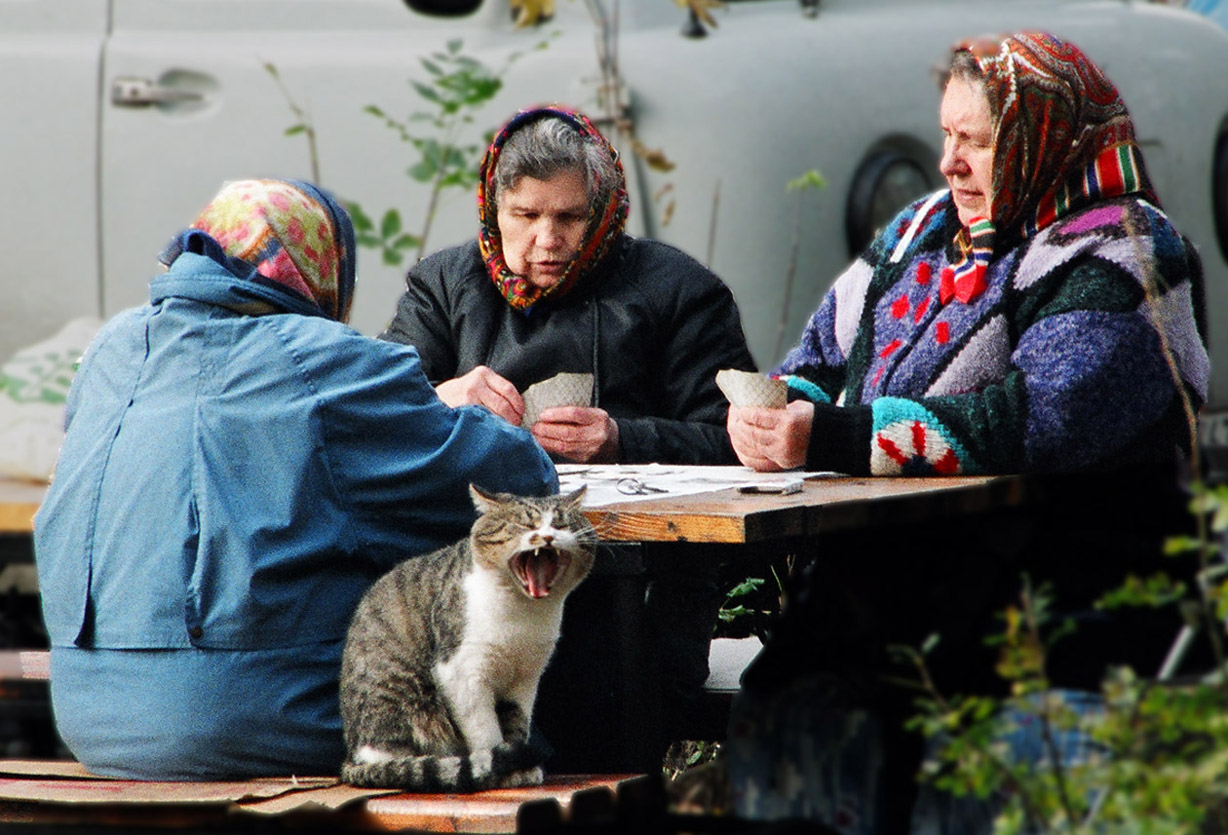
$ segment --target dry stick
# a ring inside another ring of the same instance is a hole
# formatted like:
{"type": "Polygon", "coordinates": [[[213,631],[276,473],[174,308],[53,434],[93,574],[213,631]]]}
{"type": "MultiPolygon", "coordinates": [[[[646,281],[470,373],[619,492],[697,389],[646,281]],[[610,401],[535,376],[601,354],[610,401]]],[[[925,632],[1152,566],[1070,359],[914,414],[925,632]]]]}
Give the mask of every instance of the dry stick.
{"type": "Polygon", "coordinates": [[[777,337],[772,356],[774,362],[782,361],[781,355],[791,302],[791,297],[794,284],[800,246],[801,213],[803,189],[798,188],[797,193],[797,199],[795,204],[794,219],[789,259],[786,270],[785,286],[780,318],[777,330],[777,337]]]}
{"type": "MultiPolygon", "coordinates": [[[[1161,350],[1182,405],[1190,440],[1191,489],[1196,496],[1203,493],[1197,421],[1197,416],[1183,382],[1160,310],[1160,296],[1154,261],[1142,250],[1133,211],[1127,211],[1124,223],[1131,239],[1136,259],[1145,267],[1144,283],[1148,312],[1161,344],[1161,350]]],[[[1217,628],[1213,602],[1207,599],[1207,590],[1202,579],[1207,569],[1211,549],[1205,512],[1200,509],[1194,514],[1196,525],[1196,537],[1199,544],[1199,593],[1202,603],[1200,613],[1209,635],[1218,668],[1222,668],[1225,660],[1223,644],[1217,628]]],[[[1162,681],[1172,675],[1194,631],[1186,624],[1182,629],[1174,646],[1157,677],[1162,681]]]]}
{"type": "Polygon", "coordinates": [[[319,166],[319,160],[316,142],[316,133],[309,114],[304,108],[299,106],[284,83],[276,66],[270,62],[264,62],[263,67],[275,82],[292,112],[301,121],[297,127],[301,127],[308,145],[310,166],[312,174],[312,183],[316,185],[322,185],[319,166]]]}

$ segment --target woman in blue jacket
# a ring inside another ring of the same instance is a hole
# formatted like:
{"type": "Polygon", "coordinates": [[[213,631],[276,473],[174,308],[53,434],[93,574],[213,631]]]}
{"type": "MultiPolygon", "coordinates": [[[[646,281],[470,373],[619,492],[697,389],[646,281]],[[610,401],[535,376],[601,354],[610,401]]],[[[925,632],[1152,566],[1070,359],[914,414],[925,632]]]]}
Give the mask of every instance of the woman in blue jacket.
{"type": "Polygon", "coordinates": [[[350,612],[370,582],[398,561],[464,537],[474,517],[466,486],[539,495],[558,490],[554,467],[529,434],[477,407],[449,408],[435,396],[412,347],[367,338],[346,326],[355,277],[353,232],[347,214],[327,194],[301,181],[253,180],[228,184],[161,256],[169,271],[150,282],[151,304],[121,313],[103,328],[86,353],[68,399],[66,435],[54,479],[36,520],[35,541],[44,616],[51,637],[52,699],[59,733],[78,760],[99,774],[152,779],[204,779],[286,773],[335,773],[343,756],[336,678],[350,612]]]}

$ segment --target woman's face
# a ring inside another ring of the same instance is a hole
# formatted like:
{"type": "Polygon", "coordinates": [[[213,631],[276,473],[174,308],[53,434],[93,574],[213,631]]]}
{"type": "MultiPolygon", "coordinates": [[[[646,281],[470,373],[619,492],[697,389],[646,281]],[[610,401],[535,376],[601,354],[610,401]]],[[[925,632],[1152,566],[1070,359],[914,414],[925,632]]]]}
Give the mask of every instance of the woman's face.
{"type": "Polygon", "coordinates": [[[947,85],[940,108],[940,123],[945,136],[940,171],[948,182],[961,222],[966,225],[979,216],[993,220],[990,214],[993,176],[993,126],[989,103],[982,85],[954,76],[947,85]]]}
{"type": "Polygon", "coordinates": [[[509,269],[540,289],[549,289],[561,279],[568,264],[583,242],[587,226],[589,209],[585,179],[581,171],[564,171],[544,181],[525,176],[513,187],[499,193],[497,217],[505,261],[509,269]]]}

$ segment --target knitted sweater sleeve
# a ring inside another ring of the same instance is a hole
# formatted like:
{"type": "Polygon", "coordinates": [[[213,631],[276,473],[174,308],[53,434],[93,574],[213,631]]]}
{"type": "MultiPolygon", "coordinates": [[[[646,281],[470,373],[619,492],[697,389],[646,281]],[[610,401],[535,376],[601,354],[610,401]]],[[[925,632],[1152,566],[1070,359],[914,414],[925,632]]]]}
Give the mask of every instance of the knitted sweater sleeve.
{"type": "MultiPolygon", "coordinates": [[[[1151,225],[1131,235],[1091,235],[1059,246],[1034,246],[1019,256],[1003,299],[981,325],[985,340],[970,340],[958,361],[978,365],[979,384],[960,391],[929,382],[913,391],[896,391],[846,406],[832,406],[818,399],[807,466],[863,474],[951,475],[967,473],[1064,472],[1171,459],[1176,447],[1186,442],[1180,396],[1184,392],[1196,409],[1205,395],[1208,364],[1195,322],[1193,289],[1200,278],[1197,257],[1158,211],[1146,206],[1135,222],[1151,225]],[[993,341],[1007,347],[998,354],[983,347],[993,341]],[[1182,385],[1174,384],[1175,369],[1182,385]]],[[[837,317],[824,313],[824,307],[840,308],[835,290],[819,309],[812,344],[825,346],[838,334],[837,317]]],[[[799,368],[822,388],[830,366],[799,368]]]]}

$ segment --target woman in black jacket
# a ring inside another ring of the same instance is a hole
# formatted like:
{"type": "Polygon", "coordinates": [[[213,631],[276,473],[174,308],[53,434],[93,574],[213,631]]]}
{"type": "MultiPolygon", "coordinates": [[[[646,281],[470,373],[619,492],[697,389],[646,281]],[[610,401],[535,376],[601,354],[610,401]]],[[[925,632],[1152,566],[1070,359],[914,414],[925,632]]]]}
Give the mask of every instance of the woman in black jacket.
{"type": "Polygon", "coordinates": [[[584,116],[555,107],[521,111],[494,139],[482,163],[478,192],[480,228],[478,240],[436,253],[412,268],[395,317],[381,338],[415,345],[428,378],[448,405],[479,404],[517,425],[524,416],[524,388],[564,371],[594,374],[592,404],[544,410],[530,431],[556,460],[586,463],[646,463],[737,464],[724,426],[728,404],[714,382],[720,368],[754,369],[733,296],[719,278],[689,256],[663,243],[633,238],[623,231],[629,207],[624,176],[617,152],[584,116]]]}

